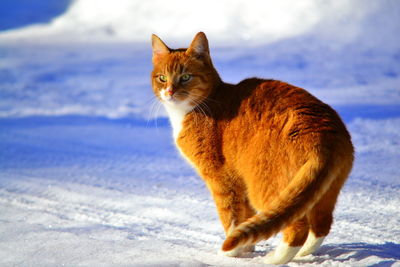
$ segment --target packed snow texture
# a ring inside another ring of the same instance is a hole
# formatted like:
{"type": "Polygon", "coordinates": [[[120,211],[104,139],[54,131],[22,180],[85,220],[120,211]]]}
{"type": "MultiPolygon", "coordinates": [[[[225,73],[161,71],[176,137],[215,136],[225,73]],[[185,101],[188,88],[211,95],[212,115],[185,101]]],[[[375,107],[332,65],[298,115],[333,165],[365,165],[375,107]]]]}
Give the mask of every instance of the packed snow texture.
{"type": "Polygon", "coordinates": [[[331,233],[317,254],[290,262],[288,266],[400,266],[400,61],[400,44],[398,34],[400,7],[397,1],[254,1],[250,6],[249,1],[205,1],[199,6],[190,6],[187,1],[171,1],[168,6],[162,1],[127,1],[75,0],[62,15],[45,24],[0,32],[0,266],[263,266],[261,258],[278,244],[281,234],[258,244],[255,251],[238,258],[227,258],[216,254],[225,237],[213,202],[203,182],[181,157],[174,147],[169,124],[164,111],[152,94],[149,79],[151,64],[150,34],[154,32],[173,47],[187,47],[197,30],[203,30],[208,34],[214,63],[225,81],[233,83],[252,76],[280,79],[305,88],[338,110],[351,133],[356,150],[355,167],[339,199],[331,233]]]}

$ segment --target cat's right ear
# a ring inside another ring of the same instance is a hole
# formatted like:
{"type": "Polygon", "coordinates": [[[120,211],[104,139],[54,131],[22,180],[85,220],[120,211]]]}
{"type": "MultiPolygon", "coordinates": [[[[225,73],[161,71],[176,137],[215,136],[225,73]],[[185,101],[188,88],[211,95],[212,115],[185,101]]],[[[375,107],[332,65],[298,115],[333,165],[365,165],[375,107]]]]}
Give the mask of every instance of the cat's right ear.
{"type": "Polygon", "coordinates": [[[165,44],[157,35],[153,34],[152,37],[152,42],[153,58],[153,62],[157,61],[157,59],[170,53],[170,50],[165,44]]]}
{"type": "Polygon", "coordinates": [[[190,55],[193,54],[199,56],[209,56],[209,47],[207,38],[205,34],[206,33],[200,32],[198,33],[197,33],[189,47],[186,53],[190,55]]]}

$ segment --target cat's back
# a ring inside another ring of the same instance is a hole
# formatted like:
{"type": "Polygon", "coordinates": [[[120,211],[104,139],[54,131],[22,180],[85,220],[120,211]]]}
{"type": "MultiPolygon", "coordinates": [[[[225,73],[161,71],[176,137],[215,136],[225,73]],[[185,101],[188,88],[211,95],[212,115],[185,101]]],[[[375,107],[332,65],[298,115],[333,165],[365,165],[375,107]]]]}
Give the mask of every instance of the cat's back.
{"type": "Polygon", "coordinates": [[[229,84],[223,84],[212,97],[217,99],[222,104],[223,108],[227,109],[233,112],[240,112],[240,109],[247,109],[250,111],[259,112],[271,112],[269,111],[279,112],[288,111],[300,106],[309,105],[307,106],[314,105],[320,106],[325,104],[303,89],[292,85],[288,83],[277,80],[269,79],[250,78],[242,81],[235,85],[229,84]]]}
{"type": "MultiPolygon", "coordinates": [[[[349,135],[341,119],[334,109],[324,103],[304,89],[279,80],[251,78],[242,81],[235,85],[224,85],[218,97],[224,103],[218,113],[221,118],[231,124],[234,124],[242,130],[247,129],[253,130],[268,129],[270,134],[276,134],[282,137],[294,138],[298,136],[310,133],[316,133],[325,134],[330,133],[344,135],[349,138],[349,135]]],[[[245,134],[250,134],[247,130],[245,134]]]]}
{"type": "Polygon", "coordinates": [[[235,85],[236,89],[236,93],[243,102],[242,108],[248,108],[257,111],[257,107],[261,111],[277,113],[288,112],[303,108],[316,109],[320,108],[327,109],[334,112],[334,110],[314,96],[304,89],[279,80],[268,79],[250,78],[251,79],[246,79],[235,85]]]}

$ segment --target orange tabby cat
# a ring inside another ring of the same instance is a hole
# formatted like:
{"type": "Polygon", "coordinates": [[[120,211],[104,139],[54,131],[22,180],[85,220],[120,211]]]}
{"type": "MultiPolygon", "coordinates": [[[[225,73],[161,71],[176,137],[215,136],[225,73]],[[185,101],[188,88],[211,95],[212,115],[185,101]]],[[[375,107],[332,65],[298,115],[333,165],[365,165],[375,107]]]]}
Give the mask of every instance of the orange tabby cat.
{"type": "Polygon", "coordinates": [[[276,250],[266,256],[265,262],[275,264],[287,263],[295,257],[307,255],[316,251],[329,231],[333,220],[332,215],[339,192],[350,172],[353,161],[353,148],[349,134],[339,116],[333,109],[302,89],[280,81],[252,78],[235,85],[224,83],[213,66],[210,56],[207,38],[201,31],[195,37],[188,49],[170,49],[156,36],[152,35],[153,61],[152,84],[155,95],[161,100],[169,115],[176,144],[183,156],[193,165],[204,180],[215,201],[226,235],[221,252],[228,256],[235,256],[252,249],[252,245],[283,230],[283,240],[276,250]]]}

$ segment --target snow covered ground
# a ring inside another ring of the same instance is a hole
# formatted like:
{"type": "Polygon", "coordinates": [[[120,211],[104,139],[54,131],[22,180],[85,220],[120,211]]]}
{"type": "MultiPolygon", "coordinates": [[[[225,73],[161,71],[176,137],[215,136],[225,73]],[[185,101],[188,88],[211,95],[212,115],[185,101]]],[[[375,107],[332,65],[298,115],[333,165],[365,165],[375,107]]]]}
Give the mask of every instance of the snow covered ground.
{"type": "MultiPolygon", "coordinates": [[[[400,5],[395,1],[352,1],[328,1],[328,7],[313,1],[302,1],[303,5],[277,4],[270,0],[257,3],[276,11],[269,13],[259,12],[249,18],[254,10],[246,1],[236,1],[223,13],[219,23],[215,23],[214,13],[209,16],[219,28],[209,24],[195,24],[196,17],[181,11],[156,23],[149,20],[151,11],[157,12],[161,2],[120,1],[109,14],[103,10],[111,9],[107,1],[100,2],[97,12],[90,8],[93,0],[78,0],[62,15],[49,23],[0,32],[0,266],[262,266],[262,256],[278,243],[280,235],[257,245],[256,251],[241,258],[224,258],[216,253],[224,238],[213,202],[202,181],[177,153],[173,144],[169,124],[164,112],[152,95],[149,82],[149,73],[151,69],[149,34],[156,31],[166,42],[179,46],[186,46],[198,29],[210,33],[210,43],[215,65],[225,81],[237,82],[246,77],[255,76],[281,79],[306,88],[339,111],[351,132],[356,149],[356,163],[350,178],[341,195],[336,211],[336,219],[331,233],[317,254],[288,264],[294,266],[400,266],[400,73],[400,40],[398,36],[400,5]],[[261,20],[277,20],[272,14],[287,14],[291,15],[283,18],[275,27],[260,26],[250,31],[251,26],[261,20]],[[173,31],[183,20],[188,30],[173,31]],[[137,11],[133,18],[126,15],[125,10],[137,11]],[[301,20],[314,14],[312,18],[301,20]]],[[[174,0],[165,12],[182,3],[174,0]]],[[[206,1],[200,12],[211,4],[206,1]]]]}

